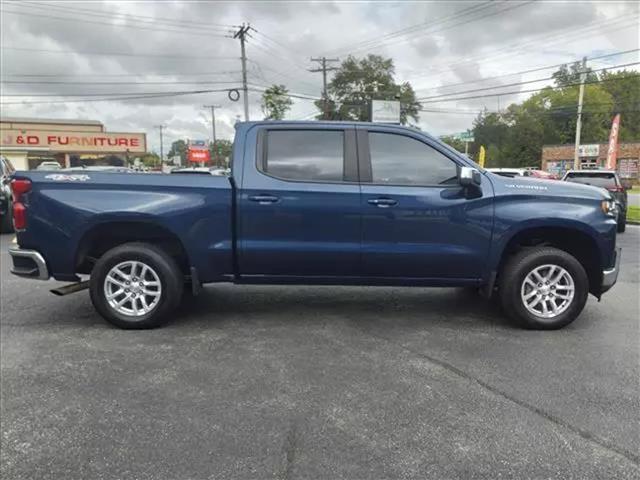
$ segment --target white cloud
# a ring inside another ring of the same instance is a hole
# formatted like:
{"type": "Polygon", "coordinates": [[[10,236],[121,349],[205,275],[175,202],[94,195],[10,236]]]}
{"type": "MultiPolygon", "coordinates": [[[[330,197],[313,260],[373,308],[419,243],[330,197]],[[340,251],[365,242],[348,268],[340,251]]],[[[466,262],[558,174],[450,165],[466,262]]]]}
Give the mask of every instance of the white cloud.
{"type": "MultiPolygon", "coordinates": [[[[421,97],[550,76],[551,71],[505,77],[485,82],[445,87],[486,77],[638,47],[638,16],[640,5],[635,2],[492,2],[400,2],[396,3],[258,2],[56,2],[41,0],[50,6],[27,6],[11,1],[2,2],[2,80],[21,83],[2,83],[3,102],[17,101],[11,94],[80,93],[136,93],[223,88],[240,85],[239,41],[221,36],[228,31],[218,26],[249,22],[258,30],[248,42],[249,82],[254,85],[284,84],[293,92],[317,97],[321,90],[321,75],[308,72],[311,57],[325,54],[344,58],[352,51],[358,56],[373,52],[394,58],[398,81],[410,81],[421,97]],[[25,81],[108,82],[139,82],[131,85],[93,85],[29,84],[25,81]],[[407,30],[405,35],[384,35],[423,23],[422,27],[407,30]],[[49,53],[15,49],[58,50],[77,53],[49,53]],[[14,77],[13,74],[44,74],[52,77],[14,77]],[[171,19],[153,25],[151,18],[171,19]],[[120,56],[96,55],[101,52],[125,54],[120,56]],[[209,83],[229,80],[232,84],[209,83]],[[153,86],[147,82],[168,82],[153,86]],[[123,15],[138,15],[134,20],[123,15]],[[195,84],[174,82],[209,82],[195,84]],[[73,19],[65,21],[49,17],[73,19]]],[[[242,115],[242,102],[230,103],[225,92],[198,95],[117,102],[64,103],[2,106],[2,115],[98,119],[111,130],[147,131],[150,147],[158,150],[158,137],[154,125],[167,124],[167,149],[171,140],[182,137],[209,138],[210,132],[209,113],[201,105],[215,103],[223,106],[216,111],[218,136],[231,139],[236,118],[242,115]]],[[[419,126],[437,135],[469,128],[474,115],[463,113],[422,113],[419,126]]],[[[429,104],[429,108],[444,110],[496,109],[527,95],[508,95],[455,102],[429,104]]],[[[313,101],[297,99],[288,117],[293,118],[307,117],[314,112],[313,101]]],[[[592,67],[637,61],[637,54],[603,60],[592,67]]],[[[251,118],[261,118],[259,92],[250,93],[251,118]]],[[[534,84],[514,88],[518,91],[542,85],[534,84]]],[[[29,101],[44,101],[44,97],[32,96],[29,101]]]]}

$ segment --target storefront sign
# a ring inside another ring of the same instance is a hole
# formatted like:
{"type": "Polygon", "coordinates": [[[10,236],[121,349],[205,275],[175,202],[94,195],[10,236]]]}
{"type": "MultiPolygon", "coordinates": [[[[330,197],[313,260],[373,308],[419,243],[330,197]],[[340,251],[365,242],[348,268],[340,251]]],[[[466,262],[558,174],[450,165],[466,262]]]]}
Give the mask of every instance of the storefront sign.
{"type": "Polygon", "coordinates": [[[372,100],[371,103],[371,122],[384,123],[400,124],[401,114],[400,102],[396,101],[372,100]]]}
{"type": "Polygon", "coordinates": [[[599,157],[599,144],[588,144],[586,145],[580,145],[578,148],[578,153],[579,157],[599,157]]]}
{"type": "Polygon", "coordinates": [[[187,157],[190,162],[205,163],[210,162],[210,155],[209,150],[189,149],[187,157]]]}
{"type": "Polygon", "coordinates": [[[620,159],[618,162],[618,168],[619,174],[621,178],[638,178],[639,169],[639,165],[640,161],[636,159],[620,159]]]}
{"type": "Polygon", "coordinates": [[[146,152],[146,135],[142,133],[108,133],[44,131],[14,130],[1,130],[0,135],[0,147],[23,148],[27,151],[31,148],[47,149],[51,151],[82,153],[82,152],[99,153],[127,153],[142,153],[146,152]]]}

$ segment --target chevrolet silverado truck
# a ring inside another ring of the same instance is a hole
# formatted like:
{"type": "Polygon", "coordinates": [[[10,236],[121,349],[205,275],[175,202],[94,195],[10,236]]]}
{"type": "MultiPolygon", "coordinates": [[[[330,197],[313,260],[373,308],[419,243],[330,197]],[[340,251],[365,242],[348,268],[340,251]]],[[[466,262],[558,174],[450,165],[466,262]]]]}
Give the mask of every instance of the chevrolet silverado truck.
{"type": "Polygon", "coordinates": [[[205,283],[465,287],[477,289],[487,297],[497,296],[509,316],[527,328],[556,329],[571,323],[584,308],[589,292],[599,299],[617,280],[621,252],[616,247],[616,206],[609,193],[603,189],[564,182],[501,177],[483,169],[458,152],[421,131],[393,125],[332,122],[250,122],[237,124],[230,176],[86,172],[18,172],[13,175],[13,215],[18,247],[10,250],[13,274],[34,279],[75,282],[53,291],[61,295],[88,287],[94,307],[105,319],[122,328],[150,328],[163,324],[185,294],[196,294],[205,283]]]}

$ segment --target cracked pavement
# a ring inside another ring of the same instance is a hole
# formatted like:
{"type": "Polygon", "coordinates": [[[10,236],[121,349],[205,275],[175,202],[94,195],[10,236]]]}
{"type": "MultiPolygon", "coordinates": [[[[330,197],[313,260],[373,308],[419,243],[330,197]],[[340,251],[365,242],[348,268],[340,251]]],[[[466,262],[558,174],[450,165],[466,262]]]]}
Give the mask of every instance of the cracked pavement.
{"type": "Polygon", "coordinates": [[[86,291],[59,298],[47,292],[57,283],[28,281],[10,276],[7,250],[11,237],[3,234],[0,243],[0,401],[1,434],[0,477],[9,479],[56,478],[64,479],[347,478],[640,478],[640,228],[631,226],[617,241],[623,248],[623,266],[617,285],[599,302],[591,296],[581,317],[567,328],[549,333],[515,329],[494,305],[460,289],[261,286],[210,285],[195,299],[188,298],[167,327],[150,331],[120,331],[106,324],[93,310],[86,291]]]}

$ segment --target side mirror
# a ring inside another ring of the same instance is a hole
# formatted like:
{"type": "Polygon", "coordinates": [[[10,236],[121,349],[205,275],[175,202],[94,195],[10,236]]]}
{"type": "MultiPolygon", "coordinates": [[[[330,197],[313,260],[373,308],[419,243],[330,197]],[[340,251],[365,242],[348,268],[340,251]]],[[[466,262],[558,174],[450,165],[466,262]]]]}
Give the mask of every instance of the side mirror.
{"type": "Polygon", "coordinates": [[[476,186],[481,186],[481,173],[477,169],[469,167],[461,167],[458,175],[460,185],[465,187],[476,186]]]}

